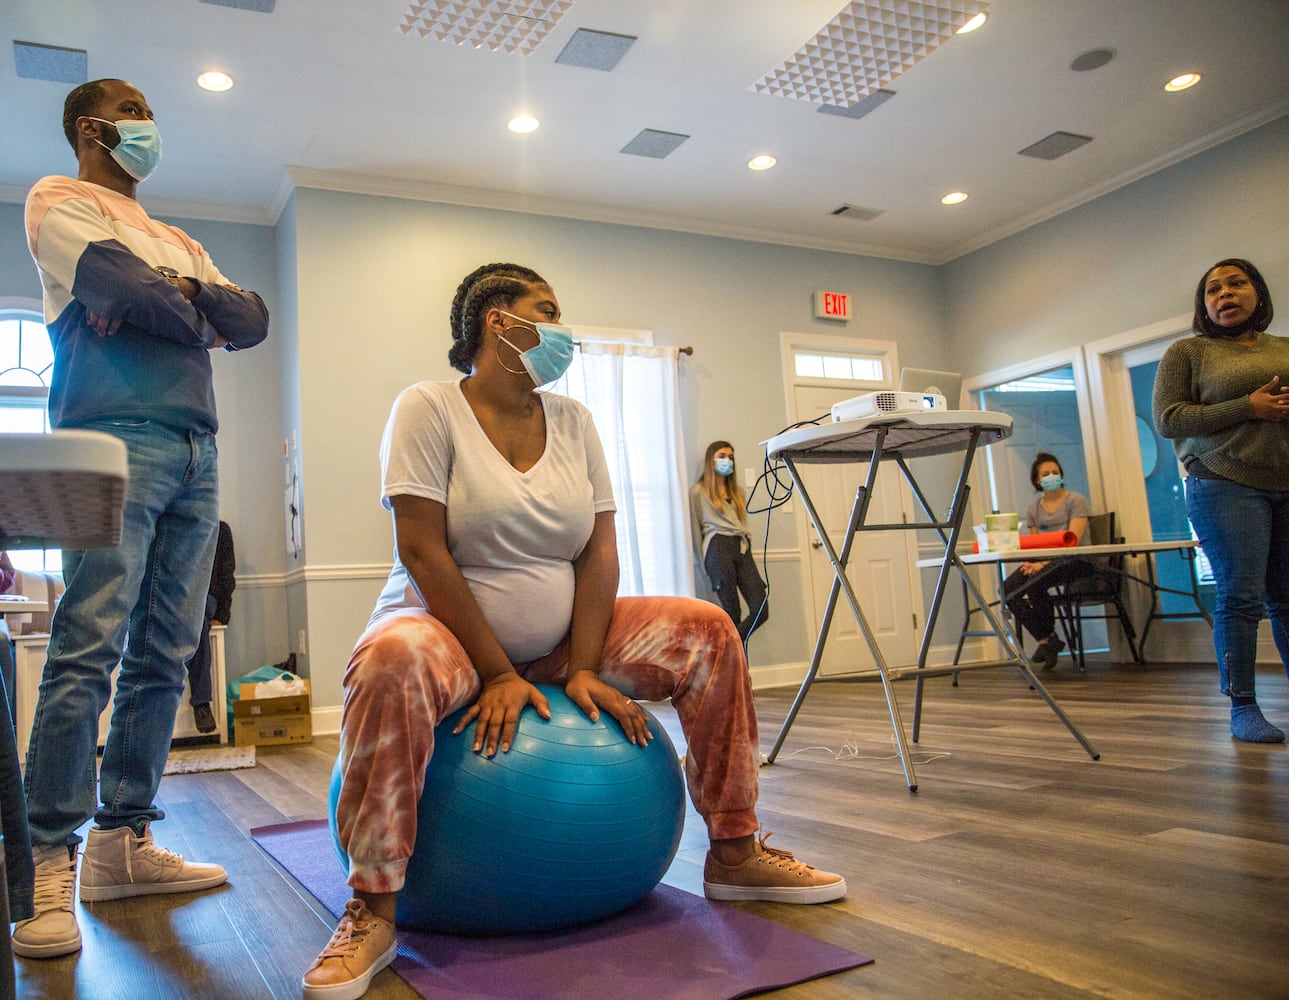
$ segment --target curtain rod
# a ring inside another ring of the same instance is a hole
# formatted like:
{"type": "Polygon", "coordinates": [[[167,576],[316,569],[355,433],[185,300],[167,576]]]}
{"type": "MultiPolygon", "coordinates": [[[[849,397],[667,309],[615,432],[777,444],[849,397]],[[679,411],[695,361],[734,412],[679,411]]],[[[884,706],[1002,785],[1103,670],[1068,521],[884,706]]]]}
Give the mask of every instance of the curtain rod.
{"type": "MultiPolygon", "coordinates": [[[[694,348],[690,344],[685,346],[676,347],[678,354],[683,354],[691,357],[694,353],[694,348]]],[[[575,340],[574,342],[578,347],[582,347],[582,341],[575,340]]]]}

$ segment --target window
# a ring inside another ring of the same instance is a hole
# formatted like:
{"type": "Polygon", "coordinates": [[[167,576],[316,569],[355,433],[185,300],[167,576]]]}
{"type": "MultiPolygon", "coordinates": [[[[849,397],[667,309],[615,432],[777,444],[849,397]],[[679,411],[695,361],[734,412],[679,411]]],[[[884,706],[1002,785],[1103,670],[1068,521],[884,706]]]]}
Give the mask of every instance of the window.
{"type": "Polygon", "coordinates": [[[26,312],[0,311],[0,432],[44,433],[49,431],[47,411],[48,387],[53,364],[53,352],[47,332],[40,317],[26,312]]]}
{"type": "MultiPolygon", "coordinates": [[[[41,316],[29,309],[20,308],[0,308],[0,433],[48,433],[50,429],[47,410],[49,386],[53,365],[52,346],[41,316]]],[[[16,568],[29,571],[56,570],[61,568],[61,552],[57,550],[14,550],[9,556],[16,568]]]]}
{"type": "Polygon", "coordinates": [[[653,348],[650,332],[576,328],[575,333],[580,347],[567,374],[551,388],[582,402],[591,412],[604,448],[618,510],[615,520],[620,564],[620,594],[629,595],[693,594],[689,553],[687,492],[682,461],[675,348],[653,348]]]}
{"type": "Polygon", "coordinates": [[[1013,417],[1013,433],[1009,439],[984,450],[985,467],[990,485],[989,510],[1004,511],[1024,513],[1034,497],[1034,489],[1029,480],[1029,470],[1036,454],[1041,451],[1055,454],[1062,467],[1066,486],[1090,498],[1094,511],[1098,503],[1090,487],[1080,420],[1077,387],[1073,365],[1066,366],[1017,378],[979,390],[977,399],[982,410],[1005,413],[1013,417]]]}
{"type": "Polygon", "coordinates": [[[802,378],[815,378],[833,381],[855,381],[881,383],[887,382],[884,360],[881,356],[867,357],[816,351],[793,350],[795,375],[802,378]]]}

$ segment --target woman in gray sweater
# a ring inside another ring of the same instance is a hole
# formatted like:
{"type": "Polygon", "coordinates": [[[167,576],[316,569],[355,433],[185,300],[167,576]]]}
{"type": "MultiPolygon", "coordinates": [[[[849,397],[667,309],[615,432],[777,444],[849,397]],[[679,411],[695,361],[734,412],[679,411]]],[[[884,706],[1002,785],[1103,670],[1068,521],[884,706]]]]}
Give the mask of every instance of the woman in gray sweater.
{"type": "Polygon", "coordinates": [[[745,645],[750,634],[768,620],[769,612],[766,585],[758,572],[751,551],[751,538],[746,515],[746,500],[735,474],[733,447],[726,441],[713,441],[706,450],[703,474],[690,491],[692,527],[700,560],[721,605],[734,622],[745,645]],[[740,592],[747,605],[747,616],[741,616],[740,592]]]}
{"type": "Polygon", "coordinates": [[[1289,424],[1289,389],[1289,339],[1266,334],[1273,316],[1272,300],[1263,276],[1246,260],[1226,258],[1207,270],[1196,290],[1193,329],[1198,336],[1171,344],[1157,368],[1152,412],[1159,434],[1173,440],[1176,454],[1186,470],[1187,513],[1213,570],[1216,586],[1214,635],[1221,689],[1231,700],[1231,730],[1236,739],[1251,742],[1284,742],[1284,732],[1265,719],[1255,698],[1255,659],[1258,627],[1265,610],[1283,664],[1289,672],[1289,424]]]}

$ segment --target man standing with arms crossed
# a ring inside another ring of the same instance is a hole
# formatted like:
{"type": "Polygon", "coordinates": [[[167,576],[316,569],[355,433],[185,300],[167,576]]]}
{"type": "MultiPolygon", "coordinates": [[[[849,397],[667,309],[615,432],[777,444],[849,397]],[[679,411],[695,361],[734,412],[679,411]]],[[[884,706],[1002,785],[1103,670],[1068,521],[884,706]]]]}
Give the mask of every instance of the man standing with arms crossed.
{"type": "Polygon", "coordinates": [[[178,229],[151,219],[135,199],[136,188],[160,159],[160,138],[144,95],[125,81],[109,79],[80,85],[65,100],[63,128],[79,162],[77,179],[50,175],[34,185],[26,204],[27,238],[43,284],[46,323],[56,355],[48,402],[52,427],[104,431],[126,442],[130,471],[119,547],[63,553],[66,590],[55,613],[27,757],[26,788],[35,868],[35,916],[16,925],[11,946],[20,957],[43,958],[72,953],[82,946],[72,900],[80,826],[93,815],[81,872],[80,899],[91,901],[210,888],[227,880],[220,865],[191,863],[152,842],[150,823],[164,817],[154,803],[170,744],[189,659],[198,641],[218,527],[217,427],[209,350],[248,348],[265,340],[269,316],[259,296],[228,283],[199,244],[178,229]],[[108,699],[111,673],[120,660],[120,674],[95,799],[95,764],[98,718],[108,699]]]}

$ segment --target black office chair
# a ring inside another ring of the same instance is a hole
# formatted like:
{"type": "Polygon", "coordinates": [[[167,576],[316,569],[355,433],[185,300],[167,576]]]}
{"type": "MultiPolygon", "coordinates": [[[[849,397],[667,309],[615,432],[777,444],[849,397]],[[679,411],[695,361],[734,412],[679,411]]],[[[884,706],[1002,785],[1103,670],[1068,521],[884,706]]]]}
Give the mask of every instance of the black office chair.
{"type": "MultiPolygon", "coordinates": [[[[1070,581],[1057,588],[1053,594],[1053,602],[1072,657],[1077,659],[1080,672],[1085,670],[1083,624],[1084,620],[1119,620],[1135,663],[1142,664],[1144,660],[1137,645],[1135,628],[1124,604],[1122,595],[1125,579],[1124,556],[1120,554],[1094,558],[1096,569],[1093,574],[1070,581]],[[1092,613],[1088,608],[1100,608],[1100,613],[1092,613]]],[[[1115,513],[1090,515],[1087,526],[1088,542],[1093,545],[1122,543],[1124,539],[1115,534],[1115,513]]]]}

